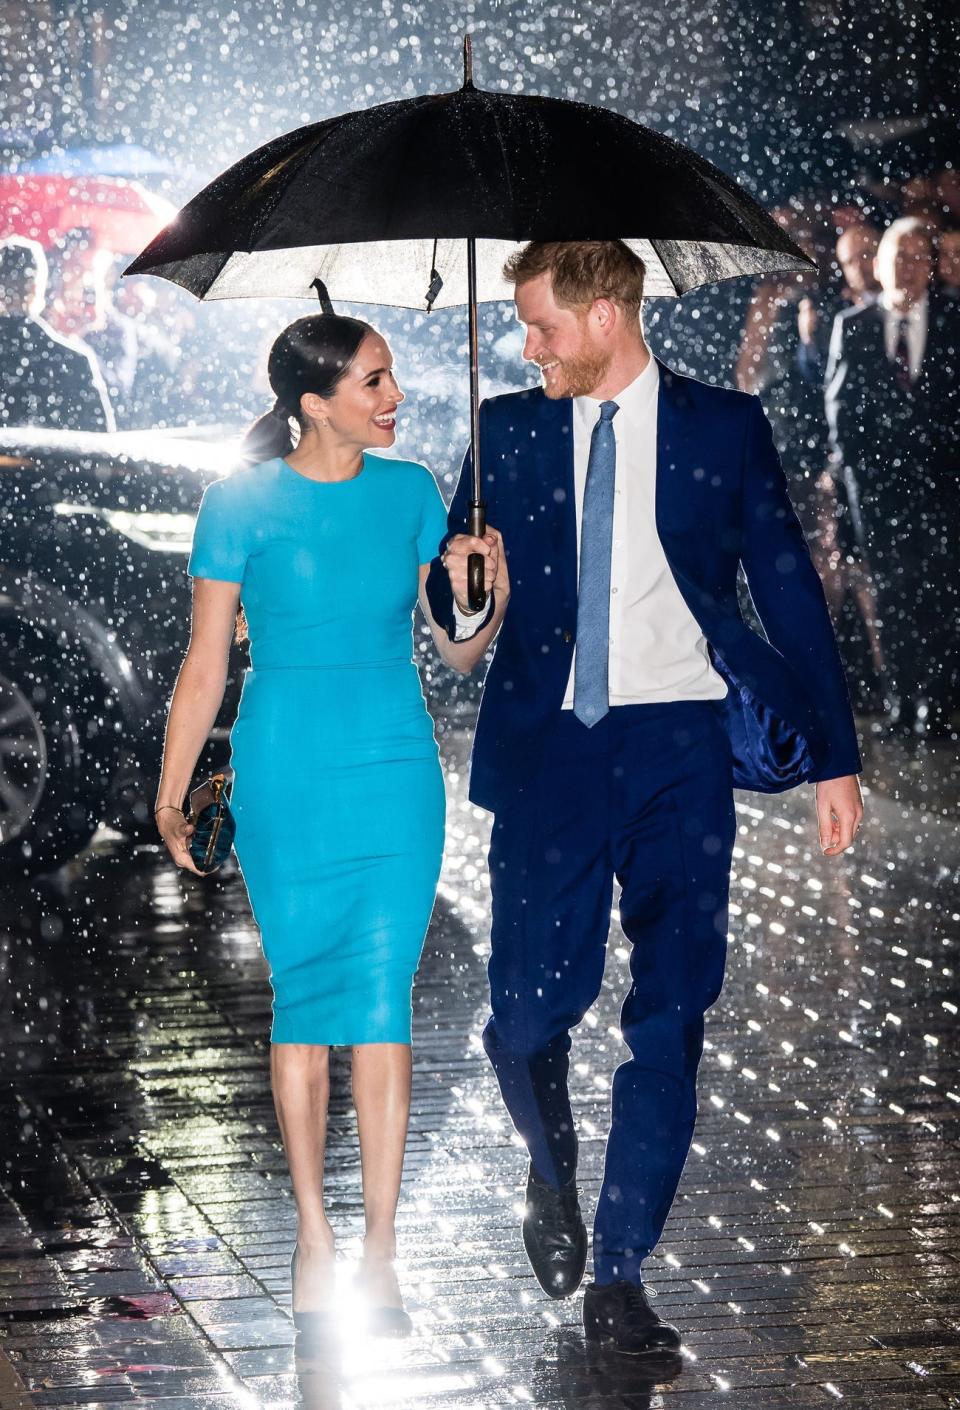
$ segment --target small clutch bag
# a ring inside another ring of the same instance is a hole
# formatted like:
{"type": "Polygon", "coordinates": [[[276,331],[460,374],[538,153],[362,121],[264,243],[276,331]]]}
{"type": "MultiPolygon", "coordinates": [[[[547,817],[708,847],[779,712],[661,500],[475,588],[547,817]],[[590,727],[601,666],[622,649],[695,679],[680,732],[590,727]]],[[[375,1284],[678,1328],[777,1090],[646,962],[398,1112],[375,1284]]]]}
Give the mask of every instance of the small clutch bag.
{"type": "Polygon", "coordinates": [[[189,794],[190,808],[187,820],[196,828],[190,839],[190,855],[197,869],[206,875],[219,868],[229,855],[234,842],[236,822],[227,802],[224,773],[217,773],[189,794]]]}

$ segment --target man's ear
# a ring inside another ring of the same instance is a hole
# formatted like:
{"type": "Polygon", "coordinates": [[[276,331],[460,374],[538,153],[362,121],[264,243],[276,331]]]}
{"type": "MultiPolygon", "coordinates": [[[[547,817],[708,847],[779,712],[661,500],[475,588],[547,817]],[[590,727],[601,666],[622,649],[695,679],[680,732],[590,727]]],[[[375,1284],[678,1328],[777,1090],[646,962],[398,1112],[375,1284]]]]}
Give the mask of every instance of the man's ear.
{"type": "Polygon", "coordinates": [[[605,335],[610,333],[616,326],[618,319],[618,310],[613,301],[607,298],[599,298],[594,301],[592,310],[600,331],[605,335]]]}

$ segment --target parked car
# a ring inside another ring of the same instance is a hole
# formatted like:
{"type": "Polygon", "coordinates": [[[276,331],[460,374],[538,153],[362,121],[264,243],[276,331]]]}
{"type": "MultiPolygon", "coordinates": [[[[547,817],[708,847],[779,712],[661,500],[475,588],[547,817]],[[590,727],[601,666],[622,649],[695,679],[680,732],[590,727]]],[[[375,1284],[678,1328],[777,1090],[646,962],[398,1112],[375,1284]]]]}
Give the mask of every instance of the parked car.
{"type": "MultiPolygon", "coordinates": [[[[189,635],[190,592],[185,570],[196,512],[206,482],[230,471],[238,457],[236,439],[196,440],[187,432],[72,433],[10,428],[0,431],[0,871],[27,874],[56,866],[80,851],[101,821],[120,818],[128,825],[150,825],[167,704],[189,635]]],[[[235,712],[244,652],[235,647],[223,709],[197,771],[226,762],[229,723],[235,712]]]]}

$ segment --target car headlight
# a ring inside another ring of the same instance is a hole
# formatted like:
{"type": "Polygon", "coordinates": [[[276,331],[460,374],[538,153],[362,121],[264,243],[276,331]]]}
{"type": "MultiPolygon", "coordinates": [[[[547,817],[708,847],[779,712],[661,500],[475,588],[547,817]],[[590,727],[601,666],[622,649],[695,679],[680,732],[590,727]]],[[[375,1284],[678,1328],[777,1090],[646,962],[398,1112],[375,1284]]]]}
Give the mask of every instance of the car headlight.
{"type": "Polygon", "coordinates": [[[149,550],[189,554],[192,544],[195,521],[195,516],[190,514],[145,511],[140,512],[105,510],[103,516],[112,529],[149,550]]]}
{"type": "Polygon", "coordinates": [[[84,505],[61,502],[54,506],[55,513],[66,516],[75,516],[79,514],[93,514],[101,518],[116,532],[149,550],[173,553],[190,554],[196,516],[190,514],[167,512],[110,510],[84,505]]]}

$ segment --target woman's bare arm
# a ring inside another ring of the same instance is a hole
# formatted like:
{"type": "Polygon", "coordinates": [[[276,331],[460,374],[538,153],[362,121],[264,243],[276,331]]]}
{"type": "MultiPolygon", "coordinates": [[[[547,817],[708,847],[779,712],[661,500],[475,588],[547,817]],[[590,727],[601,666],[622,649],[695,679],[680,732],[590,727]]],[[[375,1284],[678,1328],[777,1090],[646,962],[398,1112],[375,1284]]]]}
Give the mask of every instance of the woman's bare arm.
{"type": "Polygon", "coordinates": [[[197,872],[189,856],[189,838],[193,830],[179,811],[185,799],[198,757],[206,742],[221,705],[225,688],[230,647],[239,601],[240,584],[198,578],[194,580],[191,637],[174,690],[168,714],[162,769],[156,802],[158,828],[177,865],[197,872]]]}

